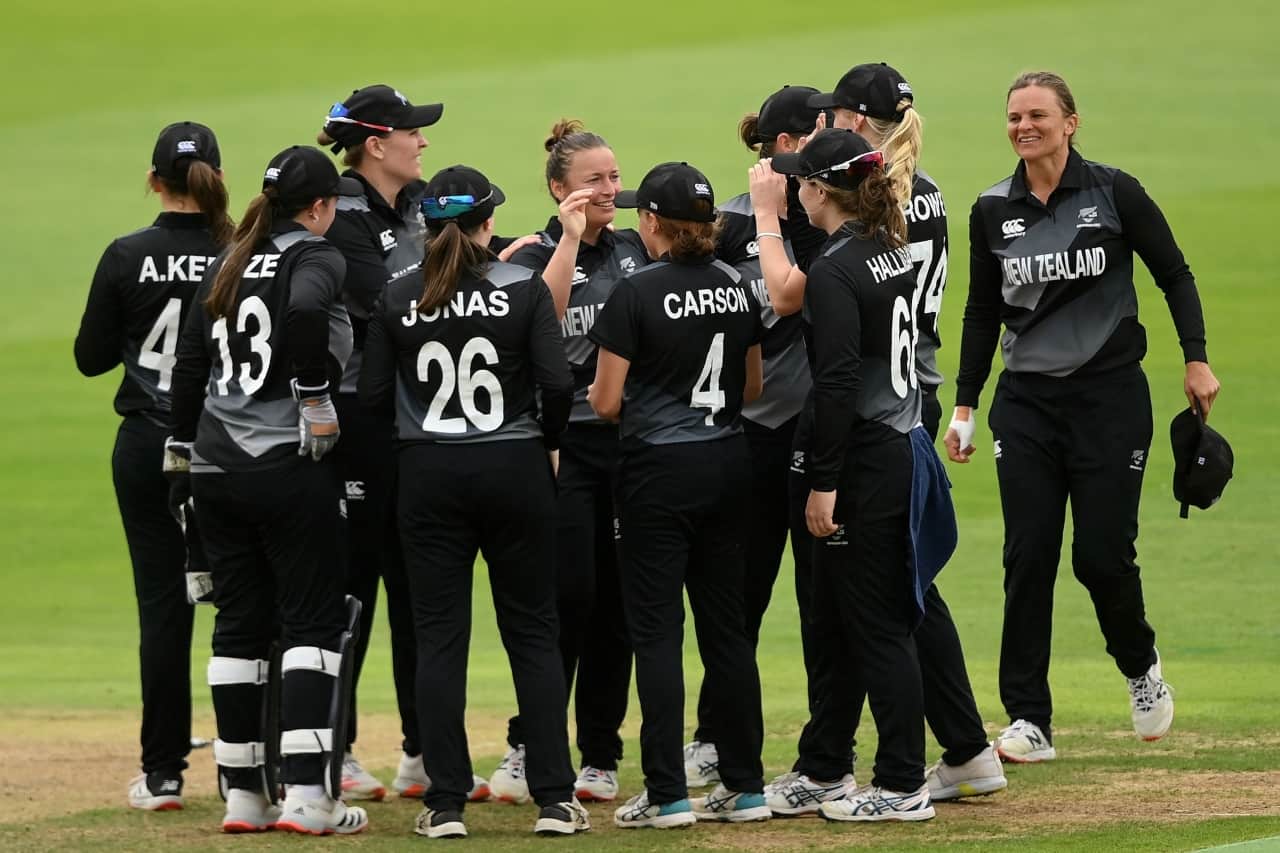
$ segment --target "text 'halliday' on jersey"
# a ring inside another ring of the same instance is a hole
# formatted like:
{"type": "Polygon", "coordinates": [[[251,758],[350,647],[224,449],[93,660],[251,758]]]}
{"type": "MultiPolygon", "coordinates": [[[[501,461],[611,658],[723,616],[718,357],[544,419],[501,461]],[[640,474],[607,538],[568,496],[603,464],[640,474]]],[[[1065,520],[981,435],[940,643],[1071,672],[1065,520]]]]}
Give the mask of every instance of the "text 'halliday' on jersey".
{"type": "Polygon", "coordinates": [[[187,255],[171,255],[161,259],[150,256],[143,257],[138,279],[138,283],[148,283],[187,282],[200,283],[209,265],[215,260],[215,256],[187,255]],[[156,260],[162,260],[166,271],[162,274],[156,260]]]}
{"type": "Polygon", "coordinates": [[[737,313],[751,311],[751,306],[745,291],[741,286],[733,287],[701,288],[684,292],[683,296],[679,293],[669,293],[663,299],[664,312],[672,319],[680,319],[686,316],[700,316],[712,314],[737,313]]]}
{"type": "Polygon", "coordinates": [[[866,264],[872,275],[875,283],[879,284],[898,276],[913,273],[913,263],[909,247],[904,246],[894,250],[876,255],[866,260],[866,264]]]}
{"type": "Polygon", "coordinates": [[[415,299],[410,301],[408,312],[400,318],[404,327],[410,327],[419,322],[429,323],[444,318],[456,317],[461,318],[477,316],[488,317],[507,317],[510,310],[508,294],[500,290],[495,290],[485,293],[477,290],[470,293],[457,292],[451,300],[425,313],[418,311],[419,300],[415,299]]]}
{"type": "Polygon", "coordinates": [[[1106,252],[1104,247],[1078,249],[1073,253],[1068,251],[1047,253],[1021,257],[1005,258],[1001,261],[1007,281],[1014,286],[1063,280],[1071,280],[1102,275],[1106,268],[1106,252]]]}

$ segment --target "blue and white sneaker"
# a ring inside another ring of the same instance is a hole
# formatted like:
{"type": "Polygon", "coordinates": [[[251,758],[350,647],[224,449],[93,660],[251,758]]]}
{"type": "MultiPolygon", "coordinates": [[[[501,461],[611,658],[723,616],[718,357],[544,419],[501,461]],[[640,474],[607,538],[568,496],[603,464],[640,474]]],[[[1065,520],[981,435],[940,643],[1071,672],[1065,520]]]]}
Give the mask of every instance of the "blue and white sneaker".
{"type": "Polygon", "coordinates": [[[852,795],[857,788],[854,776],[849,773],[836,782],[821,782],[799,773],[789,773],[782,776],[765,786],[766,803],[774,815],[789,817],[817,813],[823,802],[840,799],[852,795]]]}
{"type": "Polygon", "coordinates": [[[705,796],[693,798],[690,802],[695,818],[701,821],[740,822],[763,821],[771,818],[772,814],[763,793],[732,792],[721,783],[705,796]]]}
{"type": "Polygon", "coordinates": [[[863,788],[847,797],[822,803],[818,813],[825,819],[832,821],[876,822],[881,821],[922,821],[932,819],[935,815],[928,786],[924,785],[912,792],[894,792],[873,785],[863,788]]]}
{"type": "Polygon", "coordinates": [[[703,787],[718,783],[720,779],[718,764],[718,752],[715,744],[695,740],[684,746],[683,754],[687,787],[703,787]]]}
{"type": "Polygon", "coordinates": [[[649,827],[662,829],[686,827],[694,824],[697,819],[692,811],[688,798],[671,803],[658,805],[649,803],[647,790],[631,798],[614,812],[614,825],[623,828],[640,828],[649,827]]]}

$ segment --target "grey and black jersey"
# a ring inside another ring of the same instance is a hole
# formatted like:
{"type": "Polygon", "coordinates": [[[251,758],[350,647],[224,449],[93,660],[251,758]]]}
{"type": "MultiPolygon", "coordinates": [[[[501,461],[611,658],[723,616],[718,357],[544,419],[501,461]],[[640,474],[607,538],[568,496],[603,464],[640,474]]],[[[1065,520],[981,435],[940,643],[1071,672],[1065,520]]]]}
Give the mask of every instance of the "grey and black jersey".
{"type": "Polygon", "coordinates": [[[620,433],[624,450],[642,446],[718,440],[741,432],[740,414],[746,378],[746,352],[761,341],[760,306],[746,281],[728,264],[709,256],[694,261],[665,260],[649,265],[619,282],[589,333],[592,342],[631,362],[624,386],[620,433]]]}
{"type": "Polygon", "coordinates": [[[917,286],[914,299],[917,339],[915,347],[917,378],[922,385],[937,387],[945,380],[938,369],[936,354],[942,345],[937,325],[948,273],[948,238],[946,209],[942,195],[934,180],[918,169],[914,177],[910,201],[904,208],[909,244],[917,286]]]}
{"type": "Polygon", "coordinates": [[[354,350],[345,370],[340,390],[344,393],[356,393],[368,320],[386,285],[405,277],[415,277],[423,261],[426,231],[420,205],[425,188],[425,182],[415,180],[402,189],[393,206],[387,204],[379,192],[356,170],[347,170],[343,175],[360,181],[366,189],[363,196],[339,197],[336,219],[325,237],[342,253],[347,265],[343,294],[353,325],[354,350]]]}
{"type": "Polygon", "coordinates": [[[1141,256],[1169,305],[1186,361],[1206,361],[1204,320],[1195,281],[1163,215],[1136,179],[1121,170],[1085,159],[1072,150],[1060,182],[1045,205],[1027,190],[1024,164],[1020,163],[1013,175],[979,195],[970,215],[970,281],[957,386],[957,405],[976,406],[988,373],[1002,323],[1006,329],[1000,343],[1006,370],[1060,377],[1099,373],[1139,362],[1146,352],[1146,332],[1138,320],[1138,302],[1133,280],[1133,252],[1141,256]]]}
{"type": "MultiPolygon", "coordinates": [[[[588,336],[600,312],[619,280],[650,262],[637,232],[631,229],[605,230],[601,232],[596,245],[580,242],[567,310],[561,321],[565,350],[574,378],[574,397],[570,423],[603,423],[593,412],[586,398],[588,387],[594,379],[596,368],[596,346],[588,336]]],[[[510,262],[540,273],[546,269],[563,234],[563,230],[558,218],[552,218],[544,231],[538,233],[539,242],[522,248],[512,255],[510,262]]]]}
{"type": "Polygon", "coordinates": [[[859,235],[856,224],[850,221],[834,234],[819,258],[810,266],[802,310],[814,385],[809,470],[815,490],[835,489],[853,433],[889,430],[905,435],[920,422],[921,397],[915,373],[915,314],[911,303],[917,288],[910,247],[888,248],[883,241],[859,235]]]}
{"type": "Polygon", "coordinates": [[[115,410],[121,415],[141,414],[158,425],[168,425],[172,374],[181,327],[198,290],[218,252],[204,214],[162,212],[152,225],[117,239],[106,248],[96,269],[74,347],[77,368],[86,376],[102,375],[122,363],[125,371],[115,398],[115,410]]]}
{"type": "Polygon", "coordinates": [[[573,385],[550,292],[540,275],[522,267],[494,261],[484,271],[463,274],[452,297],[442,305],[429,310],[419,309],[423,286],[415,276],[390,283],[371,321],[359,387],[361,404],[376,409],[388,409],[394,400],[396,436],[399,442],[473,443],[539,438],[554,449],[568,419],[573,385]]]}
{"type": "MultiPolygon", "coordinates": [[[[776,429],[799,414],[803,408],[812,384],[805,350],[801,317],[798,312],[784,317],[774,312],[761,270],[754,215],[749,194],[742,194],[720,205],[721,225],[716,252],[719,259],[733,266],[752,291],[761,308],[762,334],[761,344],[764,367],[764,391],[759,398],[743,407],[742,417],[769,429],[776,429]]],[[[797,262],[791,233],[800,229],[817,232],[805,219],[798,219],[789,211],[788,219],[782,221],[784,250],[792,264],[797,262]]]]}
{"type": "MultiPolygon", "coordinates": [[[[282,464],[296,456],[299,444],[297,403],[292,395],[291,380],[307,388],[336,387],[352,348],[352,330],[340,293],[346,265],[337,249],[291,220],[278,225],[253,252],[239,282],[234,304],[226,317],[211,318],[206,309],[192,310],[180,337],[174,374],[172,422],[175,439],[195,442],[191,470],[203,472],[258,470],[282,464]]],[[[225,254],[214,262],[197,296],[203,306],[225,254]]]]}

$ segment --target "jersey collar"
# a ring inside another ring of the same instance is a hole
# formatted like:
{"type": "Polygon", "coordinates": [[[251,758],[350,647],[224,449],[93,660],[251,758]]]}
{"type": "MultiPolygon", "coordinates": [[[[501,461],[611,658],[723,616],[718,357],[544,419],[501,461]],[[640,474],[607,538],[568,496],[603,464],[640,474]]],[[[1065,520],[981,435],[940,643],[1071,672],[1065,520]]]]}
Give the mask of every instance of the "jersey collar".
{"type": "Polygon", "coordinates": [[[382,196],[361,173],[354,169],[349,169],[343,172],[343,176],[353,178],[360,182],[364,190],[364,196],[371,209],[378,209],[385,216],[403,220],[412,217],[421,201],[426,185],[424,181],[418,180],[413,181],[404,187],[397,196],[395,209],[388,205],[382,196]]]}
{"type": "MultiPolygon", "coordinates": [[[[1073,147],[1069,152],[1068,159],[1058,185],[1054,192],[1054,196],[1062,189],[1078,189],[1084,187],[1085,168],[1084,159],[1073,147]]],[[[1008,199],[1012,201],[1017,200],[1025,200],[1030,194],[1026,184],[1026,167],[1025,162],[1020,160],[1012,176],[1008,199]]]]}
{"type": "Polygon", "coordinates": [[[166,211],[159,214],[154,223],[155,226],[176,229],[190,229],[194,230],[206,228],[210,225],[208,218],[203,212],[194,212],[190,213],[173,211],[166,211]]]}

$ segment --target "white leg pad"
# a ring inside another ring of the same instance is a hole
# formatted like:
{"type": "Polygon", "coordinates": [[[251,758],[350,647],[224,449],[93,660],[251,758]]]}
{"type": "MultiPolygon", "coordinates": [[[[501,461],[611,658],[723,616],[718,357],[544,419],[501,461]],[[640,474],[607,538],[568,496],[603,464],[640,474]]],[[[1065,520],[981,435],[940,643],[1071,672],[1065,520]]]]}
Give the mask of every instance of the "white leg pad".
{"type": "Polygon", "coordinates": [[[268,683],[269,662],[261,659],[246,659],[214,656],[210,658],[207,670],[208,684],[212,686],[239,685],[262,685],[268,683]]]}
{"type": "Polygon", "coordinates": [[[331,752],[333,747],[333,729],[295,729],[281,732],[280,752],[282,756],[302,754],[318,754],[331,752]]]}
{"type": "Polygon", "coordinates": [[[263,742],[236,743],[229,743],[216,738],[213,744],[213,753],[216,764],[222,767],[235,768],[250,768],[262,766],[265,759],[265,746],[263,742]]]}
{"type": "Polygon", "coordinates": [[[306,670],[324,673],[336,678],[339,674],[342,657],[340,653],[313,646],[299,646],[290,648],[283,653],[281,661],[281,670],[283,674],[293,670],[306,670]]]}

